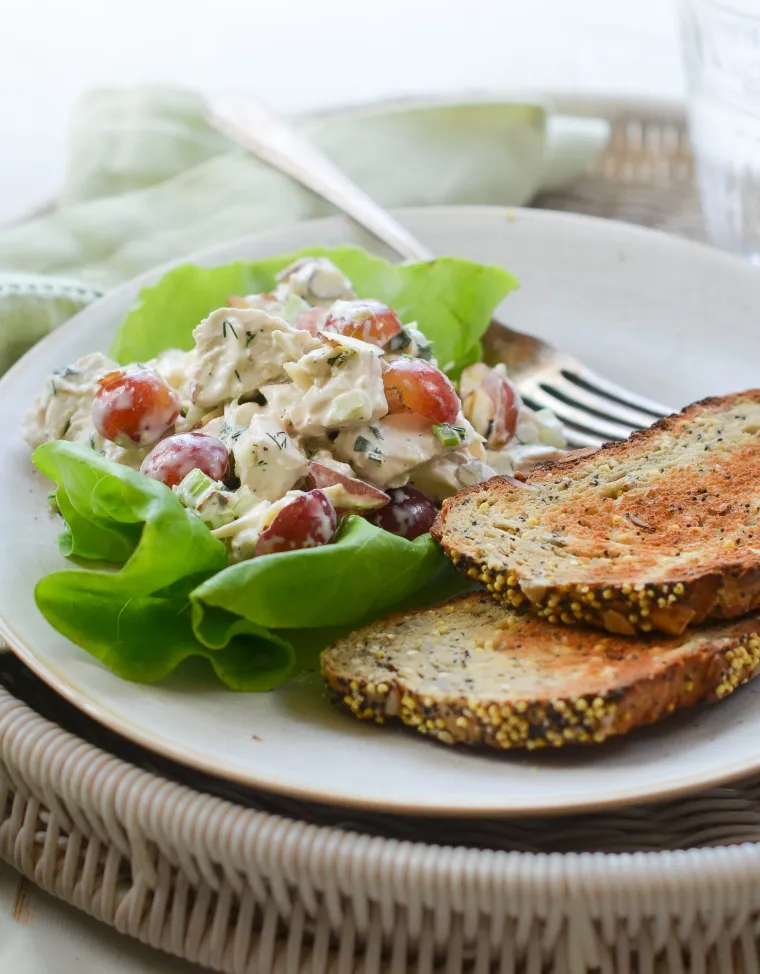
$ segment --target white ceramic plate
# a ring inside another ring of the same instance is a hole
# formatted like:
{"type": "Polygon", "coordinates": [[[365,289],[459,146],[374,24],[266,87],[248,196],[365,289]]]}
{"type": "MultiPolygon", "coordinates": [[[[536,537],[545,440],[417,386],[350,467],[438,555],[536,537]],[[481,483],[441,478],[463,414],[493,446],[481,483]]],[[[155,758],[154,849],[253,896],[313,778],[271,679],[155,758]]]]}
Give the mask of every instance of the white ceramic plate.
{"type": "MultiPolygon", "coordinates": [[[[760,769],[760,680],[719,706],[698,708],[599,748],[509,755],[486,754],[434,744],[409,732],[359,724],[331,709],[316,674],[303,675],[274,693],[241,695],[177,677],[155,686],[131,684],[114,677],[95,660],[52,630],[35,609],[32,590],[38,577],[63,566],[54,541],[60,526],[47,512],[48,484],[32,468],[18,429],[22,414],[48,373],[92,349],[105,349],[141,286],[159,279],[165,268],[125,286],[85,310],[35,348],[0,381],[2,476],[0,483],[0,632],[35,672],[83,711],[126,737],[189,766],[242,783],[313,800],[390,810],[451,815],[569,811],[668,796],[760,769]]],[[[515,272],[523,286],[504,303],[503,316],[512,325],[550,339],[614,380],[677,407],[703,396],[749,388],[758,382],[760,275],[756,269],[711,249],[626,225],[565,214],[495,208],[442,208],[401,212],[402,220],[435,251],[499,263],[515,272]]],[[[207,265],[286,252],[311,244],[355,241],[372,248],[373,242],[340,218],[310,223],[218,247],[191,258],[207,265]]]]}

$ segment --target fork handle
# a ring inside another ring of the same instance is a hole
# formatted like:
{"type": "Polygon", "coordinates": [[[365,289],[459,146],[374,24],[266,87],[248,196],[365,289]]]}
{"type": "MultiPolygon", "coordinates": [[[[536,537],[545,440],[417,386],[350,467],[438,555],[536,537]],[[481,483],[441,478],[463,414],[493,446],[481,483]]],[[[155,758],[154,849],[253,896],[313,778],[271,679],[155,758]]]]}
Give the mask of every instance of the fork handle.
{"type": "Polygon", "coordinates": [[[223,95],[209,98],[206,105],[206,117],[209,123],[268,163],[279,169],[338,208],[405,259],[417,261],[433,260],[435,255],[387,212],[378,205],[305,138],[286,122],[272,115],[253,99],[236,95],[223,95]]]}

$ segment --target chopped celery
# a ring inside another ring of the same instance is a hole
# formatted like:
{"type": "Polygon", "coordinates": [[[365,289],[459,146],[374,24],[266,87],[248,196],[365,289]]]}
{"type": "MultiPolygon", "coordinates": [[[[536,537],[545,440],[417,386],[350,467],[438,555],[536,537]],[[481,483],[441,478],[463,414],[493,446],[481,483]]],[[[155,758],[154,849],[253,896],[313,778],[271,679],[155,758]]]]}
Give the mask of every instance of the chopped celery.
{"type": "Polygon", "coordinates": [[[243,485],[235,492],[232,504],[232,509],[236,518],[241,516],[257,504],[259,500],[251,490],[245,485],[243,485]]]}
{"type": "Polygon", "coordinates": [[[365,399],[360,392],[353,390],[337,395],[333,401],[332,414],[335,424],[339,424],[354,419],[362,418],[365,407],[365,399]]]}
{"type": "Polygon", "coordinates": [[[183,505],[198,515],[210,528],[214,529],[235,520],[239,516],[236,512],[235,507],[237,498],[233,492],[225,490],[222,484],[211,479],[198,468],[189,472],[181,483],[173,488],[175,494],[183,505]]]}
{"type": "Polygon", "coordinates": [[[431,425],[431,432],[441,445],[446,448],[456,448],[464,441],[465,431],[463,427],[453,426],[447,423],[431,425]]]}
{"type": "Polygon", "coordinates": [[[301,297],[291,292],[287,296],[282,305],[282,315],[285,320],[293,326],[300,315],[309,310],[311,306],[301,297]]]}
{"type": "Polygon", "coordinates": [[[208,490],[222,487],[218,483],[207,476],[202,470],[195,468],[188,473],[179,484],[174,487],[174,492],[184,507],[197,508],[198,502],[208,490]]]}

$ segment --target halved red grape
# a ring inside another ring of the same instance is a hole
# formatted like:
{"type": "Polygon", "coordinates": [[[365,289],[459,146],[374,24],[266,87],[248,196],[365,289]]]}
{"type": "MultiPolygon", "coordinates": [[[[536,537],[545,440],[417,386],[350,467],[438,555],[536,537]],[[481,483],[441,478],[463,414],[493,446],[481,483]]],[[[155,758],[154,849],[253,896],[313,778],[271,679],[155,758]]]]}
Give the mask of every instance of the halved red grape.
{"type": "Polygon", "coordinates": [[[308,300],[314,304],[324,304],[339,299],[347,299],[353,297],[354,293],[350,283],[338,267],[326,258],[307,256],[299,259],[281,271],[277,276],[277,281],[281,284],[285,284],[290,291],[308,300]]]}
{"type": "Polygon", "coordinates": [[[450,381],[438,368],[423,360],[407,358],[399,358],[389,363],[383,374],[383,384],[390,414],[409,410],[425,417],[435,423],[453,423],[457,418],[460,408],[460,401],[450,381]]]}
{"type": "Polygon", "coordinates": [[[152,370],[140,367],[109,372],[99,380],[99,387],[93,399],[92,408],[93,423],[102,436],[124,447],[147,447],[157,442],[160,438],[174,423],[179,415],[181,404],[177,393],[152,370]]]}
{"type": "Polygon", "coordinates": [[[401,332],[403,326],[398,316],[391,308],[379,301],[372,299],[361,299],[349,301],[336,301],[332,306],[324,326],[324,330],[337,332],[382,347],[386,345],[390,339],[401,332]]]}
{"type": "Polygon", "coordinates": [[[488,445],[494,449],[499,449],[507,444],[514,436],[518,421],[519,405],[518,397],[514,388],[506,378],[491,370],[490,375],[484,385],[484,389],[494,402],[495,409],[493,425],[487,438],[488,445]]]}
{"type": "Polygon", "coordinates": [[[507,378],[483,363],[477,363],[464,370],[460,383],[464,414],[479,433],[484,436],[489,447],[499,450],[512,440],[515,434],[519,416],[519,398],[517,392],[507,378]]]}
{"type": "Polygon", "coordinates": [[[301,313],[296,320],[294,324],[295,329],[305,330],[314,336],[325,327],[325,321],[327,317],[327,311],[320,307],[315,307],[301,313]]]}
{"type": "Polygon", "coordinates": [[[264,529],[258,539],[255,551],[256,556],[319,546],[329,543],[334,537],[337,527],[337,515],[332,503],[322,490],[317,489],[295,497],[279,511],[269,526],[264,529]]]}
{"type": "Polygon", "coordinates": [[[211,435],[198,432],[188,432],[171,436],[158,443],[144,459],[139,471],[149,477],[160,481],[170,488],[179,484],[192,469],[199,469],[211,479],[217,481],[222,481],[229,471],[229,455],[226,447],[219,439],[211,435]]]}
{"type": "Polygon", "coordinates": [[[410,486],[387,490],[391,500],[386,506],[365,515],[366,519],[375,525],[393,534],[412,540],[429,531],[437,515],[438,511],[433,501],[420,491],[410,486]]]}
{"type": "Polygon", "coordinates": [[[310,488],[328,488],[334,486],[344,487],[347,502],[343,510],[367,510],[381,507],[388,503],[389,498],[386,493],[357,478],[353,478],[340,473],[327,465],[311,460],[309,464],[309,470],[305,479],[310,488]]]}

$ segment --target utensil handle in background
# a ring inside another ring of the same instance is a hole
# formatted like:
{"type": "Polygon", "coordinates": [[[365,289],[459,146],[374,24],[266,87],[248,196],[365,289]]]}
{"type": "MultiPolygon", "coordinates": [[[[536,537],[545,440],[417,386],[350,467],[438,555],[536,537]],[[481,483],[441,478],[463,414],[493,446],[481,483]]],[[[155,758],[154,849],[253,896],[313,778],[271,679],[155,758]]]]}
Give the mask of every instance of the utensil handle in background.
{"type": "Polygon", "coordinates": [[[286,122],[271,114],[254,100],[241,95],[221,95],[207,99],[206,117],[209,124],[269,164],[282,171],[338,208],[405,259],[414,260],[433,260],[435,255],[355,184],[315,147],[286,122]]]}

